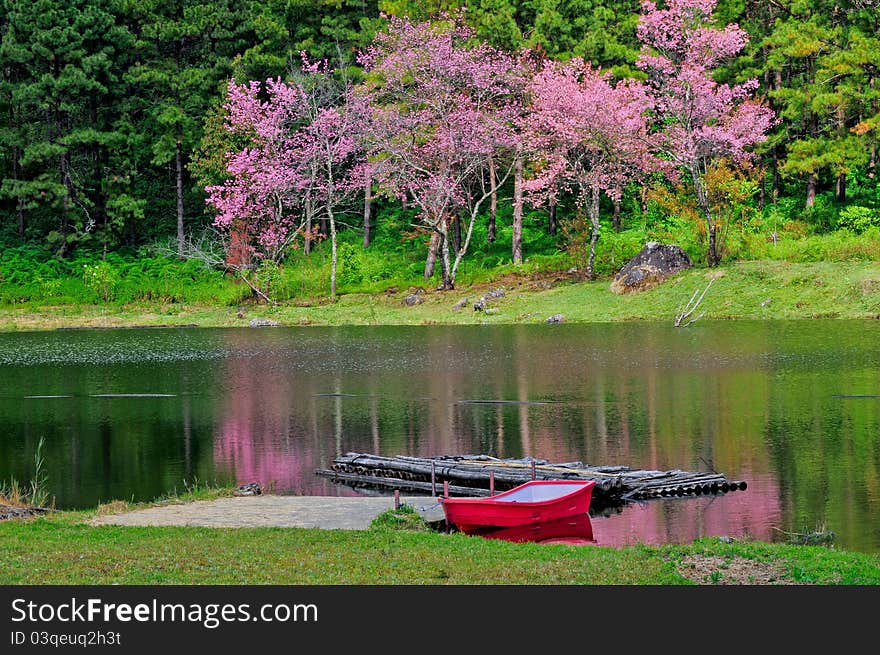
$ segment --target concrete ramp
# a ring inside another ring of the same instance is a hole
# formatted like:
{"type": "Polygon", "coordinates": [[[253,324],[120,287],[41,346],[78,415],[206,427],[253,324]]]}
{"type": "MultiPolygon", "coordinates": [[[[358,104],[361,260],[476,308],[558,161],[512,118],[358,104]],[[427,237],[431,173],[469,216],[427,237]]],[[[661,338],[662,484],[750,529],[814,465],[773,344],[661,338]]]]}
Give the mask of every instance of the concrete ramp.
{"type": "MultiPolygon", "coordinates": [[[[351,497],[262,495],[247,497],[233,497],[151,507],[118,514],[99,516],[89,522],[92,526],[111,525],[134,526],[180,526],[232,528],[280,527],[360,530],[367,529],[374,518],[395,505],[392,497],[351,497]]],[[[436,521],[443,518],[443,511],[434,498],[427,496],[401,497],[401,503],[411,506],[427,521],[436,521]]]]}

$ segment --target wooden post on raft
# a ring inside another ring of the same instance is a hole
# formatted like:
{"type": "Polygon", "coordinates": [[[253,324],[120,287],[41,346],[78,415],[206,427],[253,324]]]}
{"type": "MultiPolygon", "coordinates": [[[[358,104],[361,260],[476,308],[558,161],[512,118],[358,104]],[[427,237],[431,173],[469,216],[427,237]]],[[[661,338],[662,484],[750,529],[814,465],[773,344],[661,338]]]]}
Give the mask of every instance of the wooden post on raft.
{"type": "Polygon", "coordinates": [[[400,490],[395,488],[394,493],[394,509],[399,511],[400,507],[400,490]]]}
{"type": "Polygon", "coordinates": [[[495,493],[495,486],[494,471],[489,471],[489,495],[494,497],[495,493]]]}
{"type": "Polygon", "coordinates": [[[443,484],[444,488],[444,498],[448,498],[449,496],[449,482],[445,479],[443,484]]]}
{"type": "Polygon", "coordinates": [[[436,497],[436,478],[435,463],[432,459],[431,466],[431,493],[433,497],[436,497]]]}
{"type": "Polygon", "coordinates": [[[531,478],[533,481],[536,480],[536,464],[534,460],[532,460],[531,463],[531,478]]]}

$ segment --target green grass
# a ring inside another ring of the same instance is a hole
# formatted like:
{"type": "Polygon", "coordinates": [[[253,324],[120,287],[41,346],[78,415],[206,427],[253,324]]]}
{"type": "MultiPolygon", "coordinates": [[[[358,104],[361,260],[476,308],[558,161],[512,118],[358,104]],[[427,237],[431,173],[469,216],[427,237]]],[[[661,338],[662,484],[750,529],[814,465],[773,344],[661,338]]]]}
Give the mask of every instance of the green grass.
{"type": "Polygon", "coordinates": [[[880,261],[790,263],[778,261],[757,261],[727,264],[716,269],[691,269],[646,292],[619,296],[609,291],[609,280],[576,283],[566,274],[530,273],[508,266],[505,276],[445,293],[427,289],[422,303],[408,308],[403,302],[407,288],[394,293],[346,294],[331,304],[325,297],[276,305],[247,305],[243,318],[239,318],[235,307],[198,304],[141,302],[123,305],[71,305],[0,309],[0,330],[8,331],[78,327],[117,327],[139,325],[195,325],[207,327],[245,327],[251,317],[266,317],[287,325],[466,324],[540,323],[553,314],[562,313],[568,322],[604,322],[634,320],[672,321],[679,306],[706,285],[710,276],[718,277],[700,307],[707,319],[880,318],[880,261]],[[490,303],[493,313],[473,312],[472,303],[489,290],[504,285],[506,296],[490,303]],[[461,311],[453,311],[453,306],[464,297],[470,301],[461,311]]]}
{"type": "MultiPolygon", "coordinates": [[[[691,583],[680,571],[682,559],[697,557],[739,558],[772,565],[780,572],[779,581],[824,584],[880,584],[880,557],[821,547],[742,542],[726,543],[716,539],[701,540],[690,545],[619,548],[509,543],[467,536],[382,528],[359,531],[300,529],[235,529],[92,526],[84,524],[92,512],[60,512],[47,518],[0,522],[0,584],[545,584],[611,584],[666,585],[691,583]]],[[[714,577],[724,575],[723,563],[714,577]]]]}

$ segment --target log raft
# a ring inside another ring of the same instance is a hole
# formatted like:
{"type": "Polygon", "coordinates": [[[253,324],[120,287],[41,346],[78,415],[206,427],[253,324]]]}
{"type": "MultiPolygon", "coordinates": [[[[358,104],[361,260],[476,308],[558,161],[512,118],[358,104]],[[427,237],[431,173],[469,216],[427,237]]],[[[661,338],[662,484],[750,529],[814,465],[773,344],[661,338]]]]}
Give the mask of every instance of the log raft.
{"type": "Polygon", "coordinates": [[[665,471],[632,469],[625,466],[592,466],[577,462],[554,463],[541,459],[500,459],[485,455],[467,455],[427,457],[398,456],[392,457],[361,453],[349,453],[334,459],[329,469],[318,469],[315,474],[349,486],[419,492],[436,495],[446,482],[451,496],[490,496],[490,477],[496,493],[507,490],[532,479],[545,480],[560,480],[569,479],[594,480],[593,503],[597,508],[608,507],[639,500],[718,494],[747,489],[746,481],[729,481],[723,474],[712,472],[665,471]]]}

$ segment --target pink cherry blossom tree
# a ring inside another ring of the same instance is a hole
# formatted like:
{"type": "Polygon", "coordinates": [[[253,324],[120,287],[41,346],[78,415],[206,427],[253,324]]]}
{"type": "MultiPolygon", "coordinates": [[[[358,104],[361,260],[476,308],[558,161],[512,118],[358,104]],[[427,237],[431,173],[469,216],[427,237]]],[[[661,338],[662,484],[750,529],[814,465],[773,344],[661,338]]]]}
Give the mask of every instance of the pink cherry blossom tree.
{"type": "Polygon", "coordinates": [[[692,181],[698,205],[705,220],[708,233],[707,263],[714,267],[720,260],[716,240],[717,222],[710,209],[709,195],[704,178],[708,164],[715,158],[728,158],[737,164],[750,158],[747,148],[766,139],[768,131],[776,121],[772,110],[751,98],[759,84],[754,78],[736,86],[716,82],[712,76],[718,66],[741,51],[748,41],[748,35],[734,23],[722,28],[712,26],[712,16],[717,0],[667,0],[665,10],[649,0],[643,3],[643,11],[636,32],[643,45],[637,65],[646,72],[656,120],[663,127],[656,138],[660,152],[679,168],[687,172],[692,181]]]}
{"type": "MultiPolygon", "coordinates": [[[[226,103],[227,129],[247,139],[248,145],[240,151],[227,153],[228,179],[221,185],[208,187],[207,203],[217,211],[213,224],[240,251],[232,254],[243,273],[253,267],[254,260],[280,262],[299,238],[313,239],[312,221],[320,213],[328,219],[331,242],[331,267],[330,296],[335,299],[337,262],[336,214],[363,186],[364,166],[359,135],[367,115],[363,101],[352,93],[350,85],[338,82],[325,62],[311,62],[303,56],[302,69],[290,83],[270,79],[263,85],[253,81],[243,86],[230,81],[226,103]]],[[[268,299],[262,291],[252,285],[256,293],[268,299]]]]}
{"type": "MultiPolygon", "coordinates": [[[[405,199],[419,208],[419,221],[433,233],[426,269],[426,277],[433,275],[433,262],[440,253],[443,289],[454,289],[457,270],[468,249],[478,214],[495,187],[483,183],[490,166],[500,161],[499,152],[517,148],[518,139],[514,125],[522,82],[513,58],[483,43],[472,44],[473,32],[456,16],[442,21],[414,23],[402,18],[390,18],[388,26],[361,55],[360,61],[367,73],[368,84],[364,91],[369,97],[372,113],[368,152],[378,184],[385,193],[405,199]],[[450,249],[450,226],[457,216],[467,226],[458,249],[450,249]]],[[[510,172],[510,167],[495,174],[496,186],[503,184],[510,172]]]]}
{"type": "Polygon", "coordinates": [[[593,278],[596,247],[600,232],[599,211],[602,191],[614,198],[619,198],[625,185],[644,171],[655,168],[658,163],[651,154],[646,113],[650,103],[642,84],[632,80],[613,82],[609,74],[593,68],[578,58],[564,64],[548,61],[528,86],[531,103],[523,121],[524,142],[537,168],[535,176],[524,184],[533,203],[552,202],[561,190],[573,190],[579,206],[585,210],[592,228],[589,258],[586,277],[593,278]]]}

